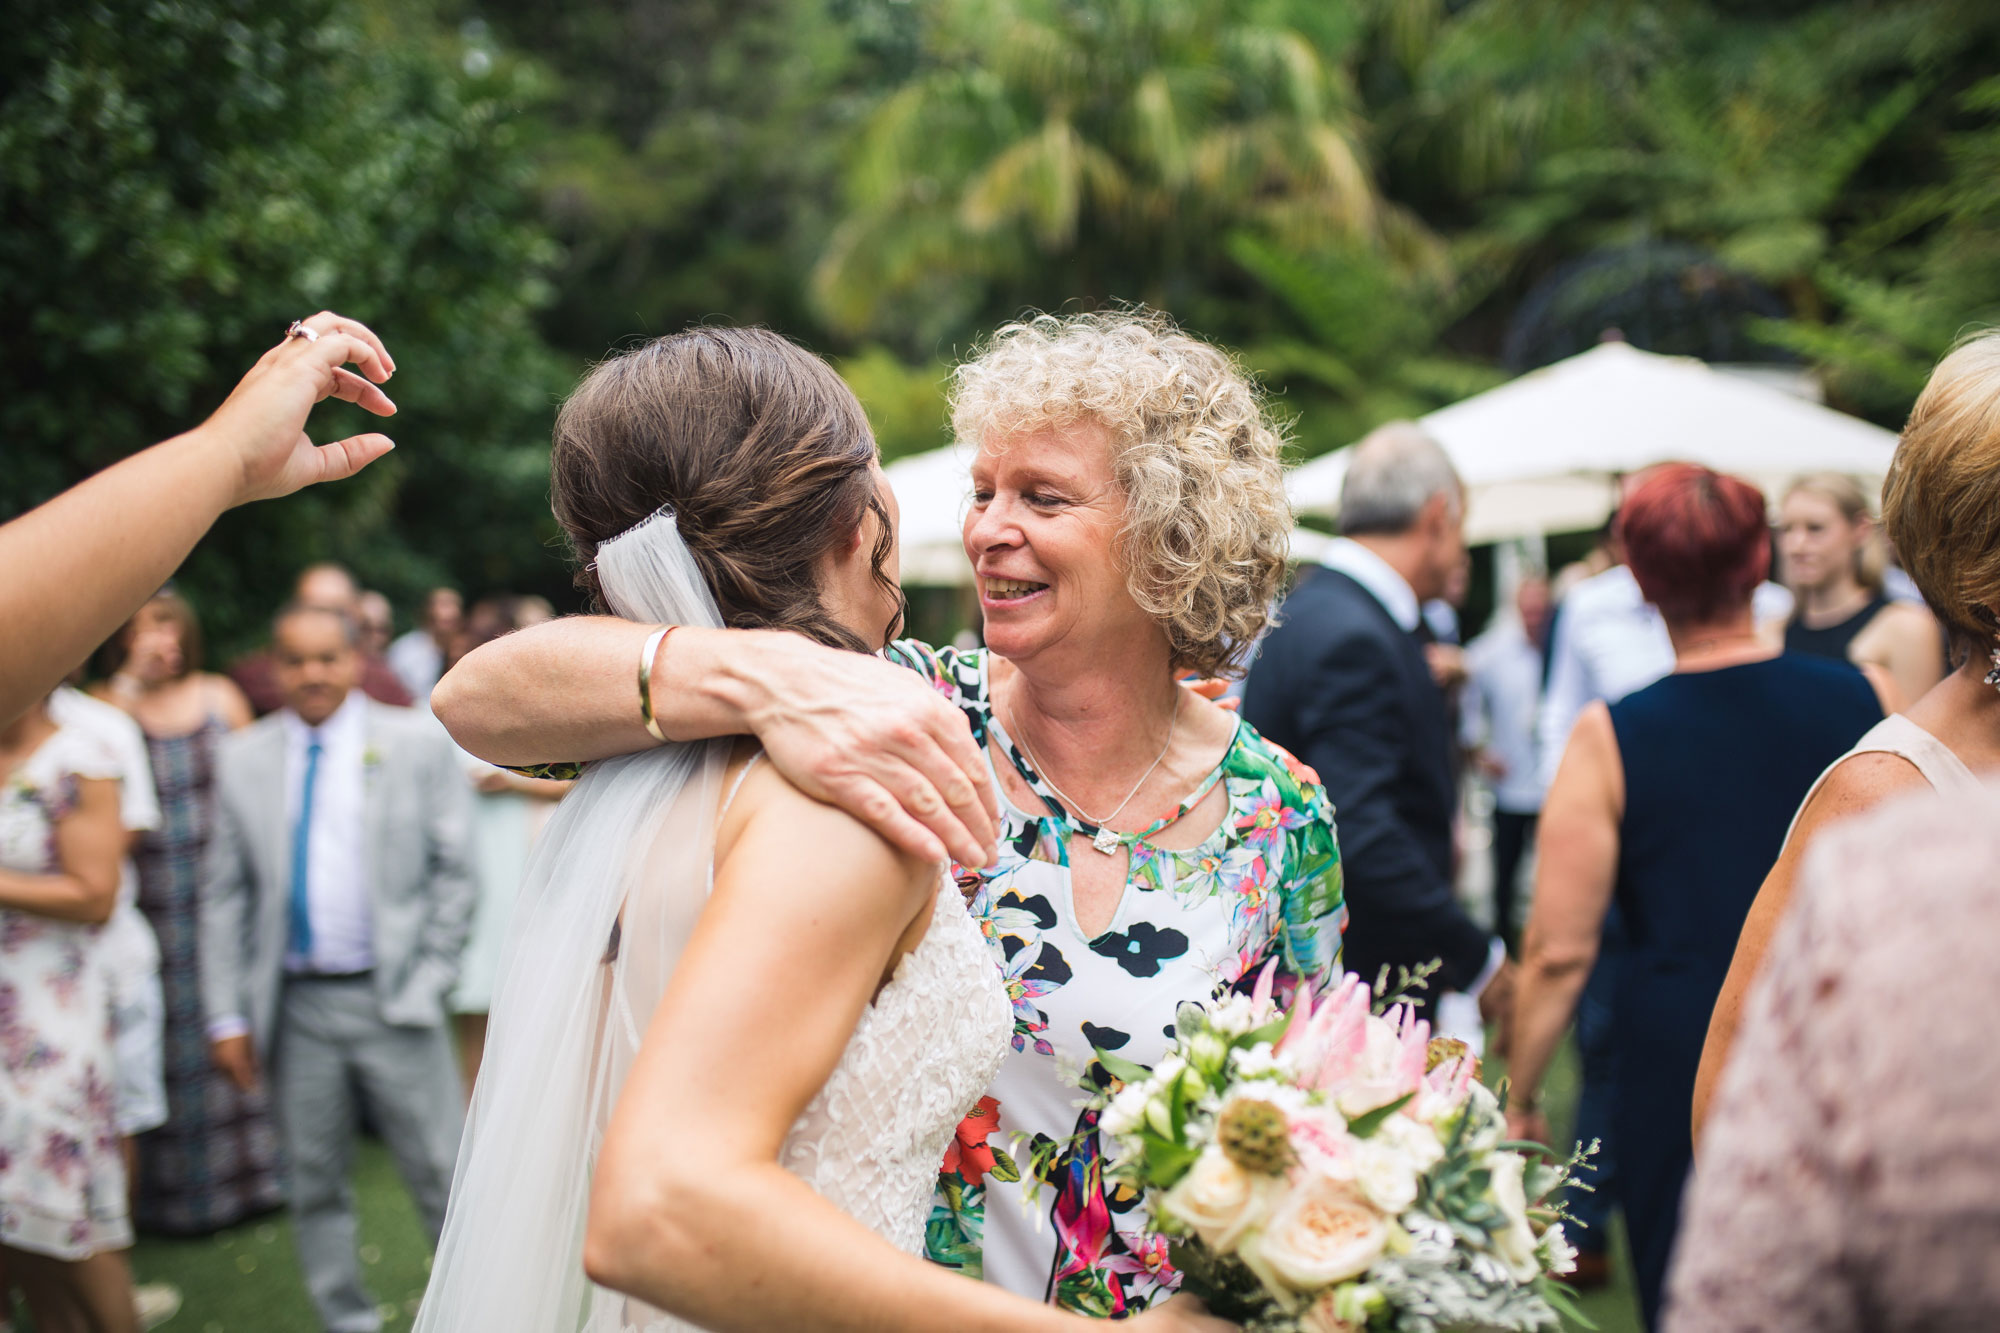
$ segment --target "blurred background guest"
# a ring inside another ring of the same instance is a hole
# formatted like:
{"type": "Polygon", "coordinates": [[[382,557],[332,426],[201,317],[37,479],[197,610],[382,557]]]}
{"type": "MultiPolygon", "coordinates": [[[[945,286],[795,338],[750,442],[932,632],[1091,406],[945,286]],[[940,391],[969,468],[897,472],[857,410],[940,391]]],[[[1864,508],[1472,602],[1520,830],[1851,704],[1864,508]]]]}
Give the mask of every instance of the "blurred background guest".
{"type": "Polygon", "coordinates": [[[1464,745],[1472,752],[1475,770],[1491,785],[1494,803],[1491,851],[1495,930],[1513,952],[1517,943],[1516,908],[1519,873],[1541,808],[1543,790],[1535,754],[1535,722],[1540,698],[1544,647],[1550,606],[1548,581],[1537,574],[1523,578],[1515,591],[1514,615],[1501,617],[1469,645],[1465,654],[1467,680],[1462,707],[1464,745]]]}
{"type": "Polygon", "coordinates": [[[394,1156],[433,1243],[441,1230],[463,1115],[463,1097],[446,1023],[445,1001],[456,975],[476,894],[466,862],[470,795],[449,742],[431,717],[369,700],[357,689],[362,669],[352,619],[332,608],[296,605],[281,612],[273,627],[277,678],[286,708],[223,741],[217,759],[217,818],[201,885],[202,987],[213,1059],[244,1090],[272,1076],[301,1269],[328,1333],[373,1333],[382,1319],[361,1278],[350,1171],[359,1116],[364,1108],[394,1156]]]}
{"type": "Polygon", "coordinates": [[[1735,1058],[1722,1078],[1688,1201],[1685,1235],[1672,1277],[1666,1324],[1678,1333],[1811,1329],[1816,1333],[1908,1333],[1992,1329],[2000,1314],[2000,1119],[1992,1112],[2000,1065],[1991,1016],[2000,1009],[2000,870],[2000,791],[1909,794],[1824,834],[1806,855],[1796,897],[1749,997],[1735,1058]]]}
{"type": "Polygon", "coordinates": [[[359,646],[365,657],[384,660],[393,635],[393,610],[387,595],[375,590],[363,590],[356,599],[359,646]]]}
{"type": "Polygon", "coordinates": [[[24,1293],[37,1328],[68,1333],[134,1333],[138,1324],[127,1256],[132,1237],[127,1208],[127,1180],[115,1112],[110,963],[102,949],[103,928],[115,909],[127,837],[119,812],[118,760],[88,732],[57,723],[42,703],[0,729],[0,996],[5,998],[7,1039],[0,1042],[0,1271],[24,1293]]]}
{"type": "MultiPolygon", "coordinates": [[[[1507,994],[1505,945],[1471,919],[1454,895],[1453,822],[1458,802],[1452,776],[1456,732],[1426,656],[1421,605],[1445,593],[1463,558],[1463,488],[1444,450],[1411,423],[1380,427],[1357,445],[1343,484],[1339,537],[1285,600],[1279,624],[1265,638],[1244,690],[1243,717],[1318,771],[1339,819],[1349,923],[1343,946],[1345,967],[1372,981],[1383,966],[1412,968],[1441,958],[1443,966],[1418,1001],[1427,1011],[1453,993],[1497,1006],[1507,994]]],[[[1478,1009],[1457,1001],[1445,1008],[1455,1035],[1480,1040],[1478,1009]]]]}
{"type": "MultiPolygon", "coordinates": [[[[361,591],[352,574],[341,564],[325,562],[306,567],[296,581],[291,604],[333,611],[354,624],[359,635],[361,622],[361,591]]],[[[273,651],[267,648],[235,662],[227,672],[260,717],[284,706],[283,692],[277,681],[273,651]]],[[[384,659],[365,650],[357,643],[361,674],[359,688],[369,697],[381,703],[407,707],[413,696],[384,659]]]]}
{"type": "Polygon", "coordinates": [[[1904,791],[1969,789],[1977,775],[2000,769],[2000,629],[2000,416],[2000,333],[1983,333],[1942,359],[1915,405],[1901,436],[1884,490],[1883,522],[1916,583],[1950,636],[1953,671],[1903,712],[1886,718],[1824,774],[1803,803],[1783,851],[1759,892],[1714,1011],[1695,1099],[1695,1132],[1699,1136],[1706,1103],[1725,1066],[1743,1001],[1788,904],[1799,859],[1821,828],[1904,791]]]}
{"type": "Polygon", "coordinates": [[[387,661],[414,700],[427,702],[431,691],[445,668],[446,656],[463,627],[464,612],[462,596],[456,589],[442,586],[431,589],[425,599],[417,627],[395,639],[387,651],[387,661]]]}
{"type": "MultiPolygon", "coordinates": [[[[164,1007],[160,952],[155,932],[139,908],[140,879],[132,857],[141,839],[160,827],[162,817],[143,734],[133,718],[116,706],[66,685],[53,693],[47,703],[51,718],[60,726],[86,734],[116,761],[121,826],[125,835],[117,903],[96,945],[108,980],[115,1083],[113,1107],[129,1186],[136,1176],[136,1136],[165,1124],[169,1111],[164,1081],[164,1007]]],[[[181,1298],[170,1284],[148,1284],[135,1289],[142,1323],[148,1327],[177,1311],[181,1298]]]]}
{"type": "Polygon", "coordinates": [[[1685,1122],[1707,1019],[1756,887],[1779,849],[1790,816],[1820,770],[1882,716],[1881,700],[1852,665],[1777,653],[1758,632],[1752,601],[1771,558],[1764,499],[1753,486],[1697,466],[1676,463],[1651,470],[1632,490],[1617,520],[1632,577],[1665,622],[1676,652],[1675,672],[1611,705],[1593,703],[1582,711],[1543,809],[1536,883],[1513,1022],[1511,1126],[1517,1137],[1547,1136],[1539,1105],[1542,1079],[1595,961],[1606,911],[1616,897],[1629,939],[1611,1012],[1618,1055],[1613,1110],[1619,1177],[1642,1317],[1654,1328],[1692,1148],[1685,1122]]]}
{"type": "Polygon", "coordinates": [[[240,1090],[211,1062],[200,988],[199,878],[214,819],[214,771],[219,740],[251,720],[250,706],[229,678],[202,671],[202,637],[194,609],[178,592],[168,588],[143,606],[113,643],[117,666],[103,694],[127,709],[143,731],[161,811],[159,826],[138,847],[139,906],[158,938],[166,1019],[164,1038],[166,1123],[140,1140],[133,1217],[139,1228],[176,1235],[204,1235],[281,1204],[277,1140],[264,1089],[240,1090]]]}
{"type": "Polygon", "coordinates": [[[1871,515],[1869,497],[1852,478],[1836,473],[1816,473],[1798,478],[1790,486],[1780,507],[1779,546],[1784,581],[1797,601],[1784,634],[1785,651],[1836,658],[1879,667],[1895,683],[1894,701],[1897,706],[1918,699],[1944,675],[1943,642],[1937,622],[1924,608],[1893,599],[1882,586],[1887,555],[1871,515]]]}
{"type": "MultiPolygon", "coordinates": [[[[471,866],[478,889],[478,900],[451,1005],[465,1090],[469,1099],[480,1065],[495,983],[530,851],[556,802],[570,790],[571,782],[527,777],[485,762],[459,750],[475,792],[470,838],[471,866]]],[[[471,650],[517,628],[551,619],[542,598],[484,598],[466,619],[464,630],[455,635],[445,666],[446,671],[471,650]]]]}

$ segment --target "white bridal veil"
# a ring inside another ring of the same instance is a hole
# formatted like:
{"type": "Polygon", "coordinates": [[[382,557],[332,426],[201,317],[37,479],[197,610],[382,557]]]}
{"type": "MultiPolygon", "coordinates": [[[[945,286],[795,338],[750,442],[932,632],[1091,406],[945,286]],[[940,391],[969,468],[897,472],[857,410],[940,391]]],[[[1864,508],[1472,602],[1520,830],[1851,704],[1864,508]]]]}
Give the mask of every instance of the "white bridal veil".
{"type": "MultiPolygon", "coordinates": [[[[593,764],[549,820],[527,868],[491,1011],[487,1042],[459,1156],[444,1229],[416,1326],[418,1333],[606,1333],[649,1326],[660,1314],[587,1281],[582,1254],[590,1182],[604,1130],[647,1023],[707,896],[720,781],[730,746],[727,741],[678,744],[593,764]]],[[[600,546],[595,569],[611,611],[637,621],[720,626],[716,606],[668,510],[600,546]]]]}

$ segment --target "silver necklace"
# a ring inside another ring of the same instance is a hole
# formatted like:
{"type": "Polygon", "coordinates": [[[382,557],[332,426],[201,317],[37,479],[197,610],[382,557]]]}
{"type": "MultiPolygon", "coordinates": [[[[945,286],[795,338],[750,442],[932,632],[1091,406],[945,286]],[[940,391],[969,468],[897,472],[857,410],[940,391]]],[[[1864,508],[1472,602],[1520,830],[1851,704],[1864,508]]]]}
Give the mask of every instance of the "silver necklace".
{"type": "Polygon", "coordinates": [[[1093,817],[1055,783],[1047,768],[1028,745],[1025,734],[1016,724],[1010,725],[1011,732],[1039,776],[1062,801],[1087,822],[1097,826],[1097,831],[1090,841],[1095,850],[1107,856],[1115,855],[1121,843],[1120,836],[1107,826],[1110,821],[1118,816],[1157,769],[1170,749],[1177,726],[1180,700],[1177,695],[1166,741],[1156,758],[1114,810],[1102,818],[1093,817]]]}

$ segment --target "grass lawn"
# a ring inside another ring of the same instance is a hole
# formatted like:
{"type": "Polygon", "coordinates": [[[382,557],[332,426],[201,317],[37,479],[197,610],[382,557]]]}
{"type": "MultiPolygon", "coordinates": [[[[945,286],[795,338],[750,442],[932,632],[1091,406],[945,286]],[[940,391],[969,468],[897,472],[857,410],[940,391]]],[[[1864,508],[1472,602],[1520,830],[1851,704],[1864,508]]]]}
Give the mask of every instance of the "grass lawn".
{"type": "MultiPolygon", "coordinates": [[[[305,1293],[288,1218],[281,1212],[212,1237],[189,1241],[142,1238],[133,1255],[138,1280],[171,1282],[181,1288],[185,1300],[179,1315],[160,1327],[167,1333],[315,1333],[319,1326],[305,1293]]],[[[410,1328],[429,1268],[429,1249],[420,1224],[385,1149],[377,1142],[363,1141],[354,1178],[360,1216],[360,1250],[366,1282],[380,1305],[385,1331],[410,1328]]],[[[1617,1260],[1613,1285],[1580,1298],[1583,1308],[1602,1333],[1639,1333],[1640,1328],[1621,1236],[1613,1237],[1617,1260]]],[[[1568,1113],[1575,1096],[1576,1064],[1567,1043],[1550,1072],[1547,1093],[1559,1142],[1569,1134],[1568,1113]]]]}
{"type": "MultiPolygon", "coordinates": [[[[180,1286],[185,1300],[180,1313],[160,1327],[166,1333],[314,1333],[321,1327],[306,1295],[288,1215],[281,1212],[205,1239],[176,1240],[142,1237],[133,1254],[136,1277],[141,1282],[164,1281],[180,1286]]],[[[430,1246],[388,1153],[377,1141],[363,1140],[354,1179],[360,1220],[360,1254],[366,1283],[378,1302],[385,1330],[410,1329],[428,1275],[430,1246]]]]}

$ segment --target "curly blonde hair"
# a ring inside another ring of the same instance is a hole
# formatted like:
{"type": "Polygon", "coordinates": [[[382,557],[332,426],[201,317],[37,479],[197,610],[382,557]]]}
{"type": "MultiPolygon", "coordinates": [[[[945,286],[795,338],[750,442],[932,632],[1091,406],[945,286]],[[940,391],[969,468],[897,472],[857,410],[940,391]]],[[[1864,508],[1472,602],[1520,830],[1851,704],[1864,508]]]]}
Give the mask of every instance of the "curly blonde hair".
{"type": "Polygon", "coordinates": [[[1282,482],[1281,434],[1266,415],[1258,387],[1228,354],[1182,332],[1165,316],[1143,309],[1056,317],[1044,314],[1003,326],[954,374],[951,391],[953,431],[961,444],[973,446],[991,433],[1030,433],[1090,419],[1106,427],[1113,441],[1113,468],[1129,506],[1117,549],[1134,601],[1160,622],[1169,639],[1175,669],[1232,676],[1271,617],[1270,605],[1283,577],[1292,516],[1282,482]]]}

